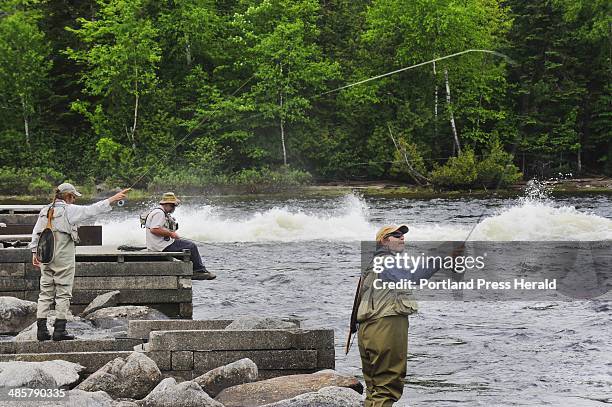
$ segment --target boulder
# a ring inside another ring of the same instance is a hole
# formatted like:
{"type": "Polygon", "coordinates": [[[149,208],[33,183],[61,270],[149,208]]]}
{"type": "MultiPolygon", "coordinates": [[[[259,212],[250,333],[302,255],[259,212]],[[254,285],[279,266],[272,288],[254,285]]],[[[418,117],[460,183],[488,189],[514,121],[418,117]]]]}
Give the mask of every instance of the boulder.
{"type": "Polygon", "coordinates": [[[95,327],[109,329],[115,327],[124,326],[126,331],[129,320],[165,320],[169,319],[167,316],[159,311],[146,306],[119,306],[99,309],[89,314],[85,318],[93,323],[95,327]]]}
{"type": "Polygon", "coordinates": [[[173,378],[167,378],[162,381],[142,400],[135,402],[142,407],[165,407],[169,406],[176,407],[223,407],[223,405],[213,399],[194,381],[187,381],[179,383],[173,378]]]}
{"type": "Polygon", "coordinates": [[[7,362],[0,362],[0,388],[3,387],[56,388],[63,386],[69,386],[77,382],[80,378],[79,373],[85,368],[81,365],[61,360],[52,360],[54,361],[34,362],[15,361],[7,362]]]}
{"type": "Polygon", "coordinates": [[[114,307],[117,305],[118,297],[121,291],[115,290],[100,295],[95,298],[85,309],[81,314],[82,317],[86,316],[91,313],[103,308],[114,307]]]}
{"type": "Polygon", "coordinates": [[[363,406],[364,401],[359,393],[349,388],[348,387],[325,387],[316,392],[311,392],[302,394],[290,399],[284,400],[270,404],[267,404],[263,407],[359,407],[363,406]]]}
{"type": "Polygon", "coordinates": [[[317,392],[322,388],[331,386],[338,387],[344,387],[352,389],[359,393],[363,393],[363,387],[359,381],[354,377],[341,375],[333,370],[324,370],[311,374],[304,374],[284,376],[261,381],[234,386],[221,391],[215,399],[223,404],[227,407],[243,407],[260,406],[292,398],[301,394],[312,392],[317,392]]]}
{"type": "Polygon", "coordinates": [[[77,389],[75,389],[68,392],[68,396],[62,406],[71,407],[114,407],[114,403],[111,397],[107,393],[103,391],[89,392],[77,389]]]}
{"type": "Polygon", "coordinates": [[[225,328],[227,330],[246,330],[269,329],[294,329],[299,328],[299,324],[292,320],[281,318],[257,317],[244,317],[236,319],[225,328]]]}
{"type": "Polygon", "coordinates": [[[142,353],[134,352],[127,359],[117,358],[109,362],[91,375],[87,379],[77,386],[77,389],[88,391],[104,391],[109,394],[112,398],[126,398],[139,399],[144,397],[162,380],[162,375],[155,362],[142,353]]]}
{"type": "MultiPolygon", "coordinates": [[[[68,319],[67,326],[67,331],[78,339],[95,339],[114,338],[115,334],[110,330],[99,329],[94,326],[92,322],[71,315],[68,319]]],[[[23,330],[15,337],[15,341],[36,341],[37,326],[35,321],[33,324],[23,330]]],[[[51,315],[47,319],[47,324],[49,332],[53,333],[53,325],[55,320],[54,311],[51,311],[51,315]]]]}
{"type": "Polygon", "coordinates": [[[122,401],[115,401],[115,404],[114,402],[113,407],[138,407],[138,404],[134,401],[120,400],[122,401]]]}
{"type": "Polygon", "coordinates": [[[16,334],[36,321],[36,316],[37,304],[34,302],[22,300],[14,297],[0,297],[0,334],[16,334]]]}
{"type": "Polygon", "coordinates": [[[223,389],[245,383],[256,381],[258,377],[258,369],[255,363],[248,358],[244,358],[237,361],[214,369],[192,380],[199,384],[204,391],[213,397],[219,394],[223,389]]]}

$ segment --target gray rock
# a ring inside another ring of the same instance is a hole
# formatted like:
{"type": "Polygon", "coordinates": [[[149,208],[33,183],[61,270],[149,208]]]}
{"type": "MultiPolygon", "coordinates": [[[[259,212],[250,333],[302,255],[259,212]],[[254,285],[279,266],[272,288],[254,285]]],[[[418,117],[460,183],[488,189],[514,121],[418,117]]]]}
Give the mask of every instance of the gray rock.
{"type": "Polygon", "coordinates": [[[86,316],[91,313],[103,308],[114,307],[117,305],[118,297],[121,291],[115,290],[100,295],[95,298],[85,309],[80,316],[86,316]]]}
{"type": "Polygon", "coordinates": [[[121,401],[115,401],[115,404],[114,402],[113,407],[138,407],[138,404],[134,401],[129,401],[123,400],[121,401]]]}
{"type": "Polygon", "coordinates": [[[14,297],[0,297],[0,334],[16,334],[36,321],[36,316],[37,304],[34,302],[22,300],[14,297]]]}
{"type": "Polygon", "coordinates": [[[85,318],[93,323],[95,327],[109,329],[114,327],[123,326],[127,332],[127,329],[129,320],[165,320],[169,319],[167,316],[159,311],[146,306],[128,306],[123,306],[104,308],[95,311],[85,317],[85,318]]]}
{"type": "Polygon", "coordinates": [[[134,352],[127,359],[117,358],[109,362],[76,387],[78,389],[88,391],[96,391],[101,390],[106,392],[113,398],[125,398],[140,399],[147,395],[162,379],[162,375],[155,362],[142,353],[134,352]]]}
{"type": "Polygon", "coordinates": [[[312,392],[299,395],[293,398],[265,405],[264,407],[362,407],[364,402],[362,396],[357,392],[349,388],[337,387],[324,387],[316,392],[312,392]]]}
{"type": "Polygon", "coordinates": [[[258,369],[255,363],[251,359],[245,358],[237,361],[214,369],[192,380],[199,384],[205,392],[214,397],[226,388],[245,383],[256,381],[258,377],[258,369]]]}
{"type": "Polygon", "coordinates": [[[244,330],[267,329],[294,329],[299,328],[299,324],[294,321],[287,319],[279,318],[257,317],[244,317],[236,319],[225,328],[227,330],[244,330]]]}
{"type": "Polygon", "coordinates": [[[63,386],[69,386],[77,382],[80,378],[79,373],[85,368],[81,365],[61,360],[53,360],[55,361],[35,362],[14,361],[8,362],[0,362],[0,387],[17,387],[40,388],[57,388],[63,386]]]}
{"type": "Polygon", "coordinates": [[[114,403],[111,397],[106,392],[102,391],[90,392],[75,389],[68,392],[68,397],[63,406],[70,407],[113,407],[114,403]]]}
{"type": "Polygon", "coordinates": [[[292,398],[304,393],[317,392],[321,389],[329,386],[350,388],[360,393],[363,393],[363,387],[359,381],[354,377],[341,375],[333,370],[325,370],[311,374],[302,374],[278,377],[266,380],[234,386],[221,391],[215,399],[223,404],[227,407],[232,407],[261,406],[292,398]]]}
{"type": "MultiPolygon", "coordinates": [[[[95,339],[114,338],[115,334],[109,330],[101,329],[95,327],[92,322],[72,315],[68,317],[67,328],[68,332],[73,335],[78,339],[95,339]]],[[[35,321],[33,324],[23,330],[15,337],[15,341],[36,341],[37,326],[35,321]]],[[[51,315],[47,319],[47,325],[50,333],[53,333],[53,325],[55,320],[54,311],[51,311],[51,315]]]]}
{"type": "Polygon", "coordinates": [[[173,378],[166,378],[157,385],[145,399],[135,402],[142,407],[165,407],[169,406],[176,407],[225,407],[210,397],[198,384],[193,381],[187,381],[179,383],[173,378]]]}

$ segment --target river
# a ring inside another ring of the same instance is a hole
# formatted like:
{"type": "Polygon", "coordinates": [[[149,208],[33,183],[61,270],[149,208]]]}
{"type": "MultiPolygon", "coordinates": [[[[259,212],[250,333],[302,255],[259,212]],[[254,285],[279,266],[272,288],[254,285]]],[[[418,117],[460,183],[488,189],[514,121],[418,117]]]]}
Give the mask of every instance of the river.
{"type": "MultiPolygon", "coordinates": [[[[248,315],[293,317],[301,319],[304,327],[322,327],[335,329],[337,371],[362,377],[356,343],[346,357],[343,349],[352,300],[360,269],[360,240],[372,240],[378,226],[389,223],[405,223],[411,226],[405,240],[463,240],[475,225],[471,240],[490,241],[585,240],[612,240],[612,198],[608,196],[587,196],[550,199],[542,196],[516,199],[441,199],[365,198],[350,194],[342,197],[248,198],[199,197],[186,199],[176,212],[182,236],[198,240],[207,267],[219,276],[215,281],[193,281],[194,319],[229,318],[248,315]]],[[[612,334],[612,309],[610,300],[588,300],[533,302],[520,301],[498,302],[427,301],[421,304],[419,313],[410,318],[408,374],[404,396],[399,404],[417,406],[506,405],[597,406],[612,401],[612,334]]],[[[143,203],[117,209],[99,222],[104,225],[104,244],[144,244],[144,232],[140,229],[138,215],[148,206],[143,203]]]]}

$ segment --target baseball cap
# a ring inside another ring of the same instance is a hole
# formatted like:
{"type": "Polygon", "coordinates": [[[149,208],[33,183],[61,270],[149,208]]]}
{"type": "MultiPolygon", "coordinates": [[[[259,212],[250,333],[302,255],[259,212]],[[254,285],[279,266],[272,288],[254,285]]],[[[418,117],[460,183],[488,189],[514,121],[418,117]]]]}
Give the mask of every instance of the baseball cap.
{"type": "Polygon", "coordinates": [[[78,197],[82,196],[82,194],[78,192],[74,186],[70,183],[62,183],[57,187],[57,191],[60,193],[70,193],[78,197]]]}

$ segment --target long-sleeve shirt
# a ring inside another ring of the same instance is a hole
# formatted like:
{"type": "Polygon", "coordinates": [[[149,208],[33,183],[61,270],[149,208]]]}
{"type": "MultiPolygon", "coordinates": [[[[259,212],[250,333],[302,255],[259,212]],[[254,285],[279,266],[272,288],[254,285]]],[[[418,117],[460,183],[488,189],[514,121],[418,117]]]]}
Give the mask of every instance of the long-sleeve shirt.
{"type": "MultiPolygon", "coordinates": [[[[78,241],[77,229],[80,224],[87,220],[103,213],[110,212],[112,208],[108,199],[100,201],[91,205],[82,205],[68,204],[64,201],[59,199],[55,201],[54,215],[51,224],[53,230],[71,235],[74,241],[78,241]]],[[[40,233],[43,231],[47,224],[47,214],[52,205],[50,204],[41,209],[39,216],[33,230],[31,242],[28,246],[32,252],[36,252],[40,233]]]]}

